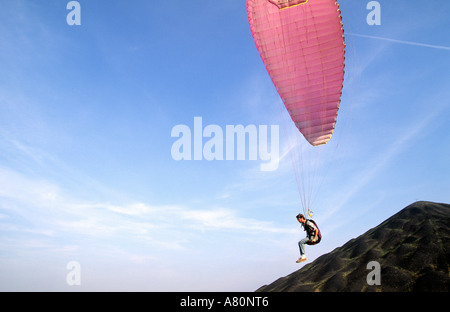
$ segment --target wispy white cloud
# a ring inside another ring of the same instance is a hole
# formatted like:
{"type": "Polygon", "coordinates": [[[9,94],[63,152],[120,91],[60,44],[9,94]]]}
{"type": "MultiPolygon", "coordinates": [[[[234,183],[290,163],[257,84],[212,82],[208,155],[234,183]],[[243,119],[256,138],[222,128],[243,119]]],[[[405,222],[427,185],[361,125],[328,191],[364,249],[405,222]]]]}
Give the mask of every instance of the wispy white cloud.
{"type": "Polygon", "coordinates": [[[395,39],[377,36],[369,35],[354,33],[346,33],[346,35],[354,36],[359,37],[373,39],[390,42],[415,46],[424,47],[429,48],[446,50],[450,51],[450,47],[441,45],[430,44],[418,42],[402,40],[395,39]]]}
{"type": "Polygon", "coordinates": [[[350,189],[345,194],[340,196],[339,200],[334,203],[331,208],[321,215],[321,220],[324,221],[342,211],[350,199],[360,192],[364,187],[376,178],[378,174],[392,162],[394,158],[401,154],[405,149],[411,146],[411,142],[433,122],[440,111],[433,111],[427,116],[416,122],[412,122],[410,127],[405,128],[392,142],[388,147],[378,154],[372,159],[367,159],[366,163],[367,165],[367,170],[363,170],[352,179],[353,183],[350,189]]]}
{"type": "Polygon", "coordinates": [[[3,217],[1,231],[11,232],[13,226],[15,233],[22,233],[26,236],[38,239],[42,238],[46,243],[41,246],[47,246],[47,239],[54,238],[54,244],[59,244],[62,249],[67,245],[76,246],[86,240],[98,239],[102,240],[119,238],[134,243],[141,242],[166,248],[173,248],[177,249],[196,233],[200,234],[205,231],[230,231],[238,233],[290,233],[289,229],[277,227],[270,222],[240,216],[236,210],[222,207],[213,207],[193,208],[186,205],[152,205],[144,202],[118,203],[88,201],[69,193],[61,187],[44,179],[38,179],[32,178],[8,168],[0,167],[0,207],[3,217]]]}

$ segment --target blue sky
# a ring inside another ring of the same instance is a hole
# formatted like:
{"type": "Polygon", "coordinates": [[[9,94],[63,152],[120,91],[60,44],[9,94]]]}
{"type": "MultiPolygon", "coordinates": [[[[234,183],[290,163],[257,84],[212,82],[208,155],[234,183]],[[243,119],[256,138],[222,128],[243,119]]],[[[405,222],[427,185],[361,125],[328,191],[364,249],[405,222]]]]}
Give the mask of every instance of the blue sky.
{"type": "MultiPolygon", "coordinates": [[[[251,291],[299,268],[297,242],[304,234],[294,217],[302,209],[285,133],[292,131],[281,102],[260,59],[249,30],[244,0],[195,2],[177,0],[169,4],[153,1],[81,1],[81,26],[69,26],[66,22],[66,1],[0,0],[0,290],[32,290],[251,291]],[[278,168],[273,171],[260,171],[261,160],[174,161],[170,151],[176,139],[170,135],[176,125],[193,126],[195,116],[202,117],[203,125],[280,125],[280,156],[278,168]],[[69,286],[66,282],[69,261],[77,261],[81,267],[81,286],[69,286]]],[[[342,100],[335,133],[320,159],[312,207],[324,237],[320,245],[307,249],[308,262],[358,236],[416,200],[450,202],[448,191],[450,184],[449,79],[450,61],[450,3],[445,0],[422,1],[419,7],[407,0],[381,1],[381,26],[369,26],[366,21],[368,0],[341,0],[340,4],[346,37],[346,70],[342,100]]]]}

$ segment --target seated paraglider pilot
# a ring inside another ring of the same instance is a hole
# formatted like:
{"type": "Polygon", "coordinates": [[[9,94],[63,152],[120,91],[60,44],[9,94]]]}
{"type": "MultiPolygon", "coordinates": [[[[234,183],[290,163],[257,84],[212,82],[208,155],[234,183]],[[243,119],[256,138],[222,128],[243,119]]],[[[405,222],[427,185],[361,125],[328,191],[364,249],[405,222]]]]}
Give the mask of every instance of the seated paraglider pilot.
{"type": "Polygon", "coordinates": [[[318,244],[321,240],[321,234],[319,229],[316,223],[312,220],[306,219],[303,214],[298,214],[296,217],[299,223],[301,223],[303,227],[307,234],[307,236],[301,240],[298,243],[300,251],[300,258],[295,262],[299,263],[305,261],[306,261],[305,250],[305,244],[312,245],[318,244]]]}

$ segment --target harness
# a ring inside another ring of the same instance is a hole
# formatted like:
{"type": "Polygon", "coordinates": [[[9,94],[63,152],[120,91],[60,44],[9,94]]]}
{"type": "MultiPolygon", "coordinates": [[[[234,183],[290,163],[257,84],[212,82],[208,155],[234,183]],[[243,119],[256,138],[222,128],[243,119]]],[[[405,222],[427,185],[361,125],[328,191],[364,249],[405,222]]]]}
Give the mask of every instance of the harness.
{"type": "Polygon", "coordinates": [[[309,245],[313,245],[318,244],[321,240],[322,236],[319,228],[313,219],[306,219],[305,224],[303,225],[308,237],[310,240],[305,244],[309,245]],[[310,241],[314,238],[315,234],[315,230],[312,226],[308,225],[308,222],[310,222],[314,224],[318,232],[316,241],[314,242],[310,241]]]}

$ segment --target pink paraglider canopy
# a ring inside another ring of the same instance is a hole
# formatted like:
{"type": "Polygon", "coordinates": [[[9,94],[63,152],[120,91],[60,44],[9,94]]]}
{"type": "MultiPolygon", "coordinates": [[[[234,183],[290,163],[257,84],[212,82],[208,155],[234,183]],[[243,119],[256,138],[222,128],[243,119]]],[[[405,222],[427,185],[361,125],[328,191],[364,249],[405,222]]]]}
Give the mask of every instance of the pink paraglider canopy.
{"type": "Polygon", "coordinates": [[[345,44],[339,6],[335,0],[247,0],[247,6],[248,18],[252,34],[257,48],[273,82],[296,126],[311,145],[315,146],[327,143],[330,139],[334,130],[341,97],[344,75],[345,44]]]}

